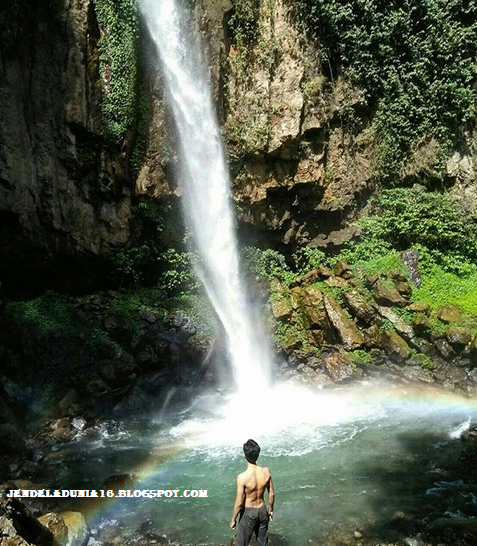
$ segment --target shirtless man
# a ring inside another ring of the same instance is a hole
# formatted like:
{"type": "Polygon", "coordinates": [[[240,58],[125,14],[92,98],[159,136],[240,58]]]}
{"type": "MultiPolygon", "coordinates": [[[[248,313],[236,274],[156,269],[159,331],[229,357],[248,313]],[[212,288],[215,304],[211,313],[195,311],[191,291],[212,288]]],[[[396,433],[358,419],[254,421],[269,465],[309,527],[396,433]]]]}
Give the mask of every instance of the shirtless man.
{"type": "Polygon", "coordinates": [[[247,469],[237,476],[237,493],[230,525],[232,529],[236,529],[237,517],[241,512],[241,518],[238,526],[236,546],[247,546],[254,531],[259,546],[266,546],[268,541],[268,523],[273,519],[274,489],[269,469],[256,464],[260,451],[259,445],[253,440],[249,439],[243,446],[245,457],[247,461],[247,469]],[[268,492],[269,507],[267,512],[263,496],[266,488],[268,492]]]}

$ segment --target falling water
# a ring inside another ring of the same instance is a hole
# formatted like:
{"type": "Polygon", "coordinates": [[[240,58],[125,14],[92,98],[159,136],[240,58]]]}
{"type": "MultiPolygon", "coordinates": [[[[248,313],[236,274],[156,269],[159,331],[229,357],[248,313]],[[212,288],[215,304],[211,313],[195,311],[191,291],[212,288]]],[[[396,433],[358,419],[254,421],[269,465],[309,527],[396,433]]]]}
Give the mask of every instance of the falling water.
{"type": "Polygon", "coordinates": [[[229,176],[225,160],[220,131],[214,110],[208,73],[196,39],[189,34],[186,13],[175,0],[140,0],[141,10],[157,48],[176,126],[180,155],[180,179],[184,186],[183,205],[187,223],[200,256],[197,272],[226,332],[228,349],[238,392],[247,392],[250,396],[261,393],[268,388],[270,370],[268,349],[250,312],[245,290],[240,276],[239,259],[231,201],[229,176]]]}

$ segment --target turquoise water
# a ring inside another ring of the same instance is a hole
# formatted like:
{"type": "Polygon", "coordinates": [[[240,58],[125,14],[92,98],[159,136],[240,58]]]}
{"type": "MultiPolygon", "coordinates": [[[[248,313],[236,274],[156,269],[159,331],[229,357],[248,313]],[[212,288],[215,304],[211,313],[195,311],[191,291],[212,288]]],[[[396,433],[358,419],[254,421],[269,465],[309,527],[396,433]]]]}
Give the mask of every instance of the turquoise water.
{"type": "MultiPolygon", "coordinates": [[[[390,521],[396,511],[403,511],[409,518],[424,519],[445,511],[449,514],[476,513],[474,491],[443,473],[442,466],[459,455],[460,445],[459,436],[477,417],[477,406],[475,401],[426,390],[402,389],[380,385],[302,396],[295,390],[288,401],[281,392],[281,408],[269,408],[270,414],[257,414],[253,428],[256,440],[262,445],[261,464],[270,467],[277,492],[275,519],[270,526],[270,531],[286,537],[290,544],[300,545],[329,536],[348,535],[355,529],[364,530],[367,535],[384,536],[392,532],[390,521]],[[274,413],[284,419],[283,428],[273,422],[274,413]],[[294,417],[286,422],[286,414],[294,417]],[[299,405],[295,413],[292,404],[299,405]]],[[[134,530],[146,522],[148,531],[163,535],[182,544],[222,544],[230,542],[233,532],[228,528],[235,494],[235,477],[245,466],[240,446],[247,438],[244,430],[235,431],[236,424],[217,402],[207,397],[180,420],[116,427],[111,432],[93,440],[79,436],[61,466],[64,483],[73,484],[73,478],[98,489],[108,476],[129,472],[138,477],[126,489],[208,489],[208,498],[117,499],[100,501],[88,516],[91,526],[113,534],[120,529],[134,530]]]]}

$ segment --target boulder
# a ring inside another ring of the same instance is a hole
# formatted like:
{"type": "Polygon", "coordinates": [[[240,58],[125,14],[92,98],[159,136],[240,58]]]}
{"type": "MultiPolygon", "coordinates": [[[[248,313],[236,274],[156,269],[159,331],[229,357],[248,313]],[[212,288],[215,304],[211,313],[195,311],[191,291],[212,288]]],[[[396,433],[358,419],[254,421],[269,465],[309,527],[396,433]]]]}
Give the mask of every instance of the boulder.
{"type": "Polygon", "coordinates": [[[446,340],[442,338],[438,338],[434,343],[435,346],[444,359],[449,360],[456,356],[456,355],[452,347],[446,340]]]}
{"type": "Polygon", "coordinates": [[[277,320],[286,321],[291,317],[293,310],[290,302],[288,298],[283,297],[272,302],[272,314],[277,320]]]}
{"type": "Polygon", "coordinates": [[[396,331],[409,343],[414,344],[414,332],[413,328],[409,325],[395,313],[387,307],[378,306],[377,309],[378,312],[381,317],[388,320],[393,326],[396,331]]]}
{"type": "Polygon", "coordinates": [[[59,515],[55,513],[48,513],[38,518],[39,522],[51,532],[53,536],[55,545],[60,545],[65,546],[68,542],[68,529],[63,518],[59,515]]]}
{"type": "Polygon", "coordinates": [[[351,350],[359,348],[363,346],[365,341],[363,335],[352,321],[348,317],[335,300],[327,296],[323,296],[323,300],[327,315],[332,325],[338,334],[346,350],[351,350]]]}
{"type": "Polygon", "coordinates": [[[291,282],[290,287],[293,288],[299,286],[303,284],[311,284],[319,280],[321,276],[320,269],[313,269],[305,274],[298,277],[291,282]]]}
{"type": "Polygon", "coordinates": [[[409,304],[406,308],[409,311],[417,313],[421,313],[427,315],[429,315],[431,308],[429,304],[425,302],[414,302],[409,304]]]}
{"type": "Polygon", "coordinates": [[[426,383],[433,383],[434,379],[430,370],[424,368],[418,365],[406,365],[399,369],[403,377],[412,381],[418,381],[426,383]]]}
{"type": "Polygon", "coordinates": [[[305,308],[310,328],[321,328],[326,318],[323,302],[323,293],[316,287],[312,286],[308,286],[302,289],[302,302],[305,308]]]}
{"type": "Polygon", "coordinates": [[[432,325],[430,319],[426,315],[419,313],[414,316],[412,320],[412,326],[417,335],[424,335],[431,331],[432,325]]]}
{"type": "Polygon", "coordinates": [[[407,300],[409,300],[412,294],[412,290],[410,286],[406,280],[405,282],[399,281],[394,281],[394,284],[397,291],[407,300]]]}
{"type": "Polygon", "coordinates": [[[471,333],[469,329],[464,327],[454,327],[450,326],[447,330],[445,335],[447,340],[454,349],[458,352],[462,351],[471,341],[472,337],[471,333]]]}
{"type": "Polygon", "coordinates": [[[440,359],[436,359],[433,370],[433,374],[436,379],[440,383],[446,388],[454,388],[463,385],[467,380],[467,374],[464,369],[453,364],[445,362],[440,359]]]}
{"type": "Polygon", "coordinates": [[[347,380],[355,376],[355,372],[351,364],[351,360],[348,355],[340,353],[336,353],[332,354],[329,354],[324,357],[323,366],[328,375],[334,383],[339,383],[347,380]]]}
{"type": "Polygon", "coordinates": [[[446,306],[442,306],[437,309],[437,315],[439,319],[443,322],[448,324],[453,323],[461,324],[464,320],[464,316],[459,308],[453,305],[448,305],[446,306]]]}
{"type": "Polygon", "coordinates": [[[397,357],[401,359],[406,359],[409,357],[411,349],[404,339],[400,335],[394,331],[390,330],[391,331],[385,331],[381,333],[381,346],[389,356],[393,357],[397,357]]]}
{"type": "Polygon", "coordinates": [[[324,280],[326,281],[324,281],[328,286],[332,287],[343,288],[348,285],[348,283],[344,278],[336,276],[331,276],[328,278],[324,280]]]}
{"type": "Polygon", "coordinates": [[[352,278],[353,277],[353,273],[350,266],[344,261],[342,260],[337,260],[334,267],[334,274],[337,276],[347,280],[352,278]]]}
{"type": "Polygon", "coordinates": [[[90,535],[90,533],[85,521],[84,517],[80,512],[70,511],[67,511],[57,514],[62,518],[68,533],[68,538],[65,546],[86,546],[90,535]]]}
{"type": "Polygon", "coordinates": [[[373,285],[372,289],[372,293],[375,300],[379,305],[386,306],[404,306],[407,302],[394,286],[388,286],[384,281],[380,280],[373,285]]]}
{"type": "Polygon", "coordinates": [[[346,306],[352,315],[361,320],[367,323],[372,322],[376,315],[376,310],[366,300],[363,295],[356,290],[352,290],[343,294],[343,299],[346,306]]]}

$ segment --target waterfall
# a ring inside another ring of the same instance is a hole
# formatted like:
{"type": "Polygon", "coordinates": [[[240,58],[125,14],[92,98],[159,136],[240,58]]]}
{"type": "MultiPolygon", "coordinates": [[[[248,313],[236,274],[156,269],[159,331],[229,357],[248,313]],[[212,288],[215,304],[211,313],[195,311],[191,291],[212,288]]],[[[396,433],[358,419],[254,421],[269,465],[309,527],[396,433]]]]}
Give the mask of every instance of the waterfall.
{"type": "Polygon", "coordinates": [[[208,72],[199,45],[196,33],[188,32],[189,27],[187,14],[176,0],[140,0],[140,8],[159,54],[165,86],[170,102],[176,127],[180,161],[179,171],[180,181],[184,188],[182,202],[187,225],[200,258],[196,269],[226,333],[226,342],[238,392],[258,397],[268,388],[270,371],[269,350],[258,323],[253,319],[245,289],[240,273],[239,256],[232,206],[229,175],[224,153],[220,131],[214,109],[208,72]]]}

